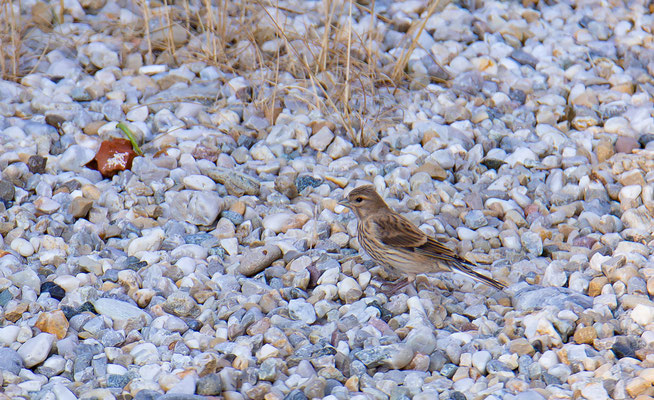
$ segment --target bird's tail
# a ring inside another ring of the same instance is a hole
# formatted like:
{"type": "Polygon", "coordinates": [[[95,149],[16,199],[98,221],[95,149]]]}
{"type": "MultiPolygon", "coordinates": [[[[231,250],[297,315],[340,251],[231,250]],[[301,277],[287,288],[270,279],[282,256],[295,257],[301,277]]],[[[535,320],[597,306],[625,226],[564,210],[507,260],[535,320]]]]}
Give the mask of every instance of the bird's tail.
{"type": "Polygon", "coordinates": [[[499,290],[506,288],[506,285],[500,282],[486,276],[475,271],[470,267],[475,265],[464,260],[455,260],[451,264],[453,271],[459,272],[464,274],[474,279],[499,290]]]}

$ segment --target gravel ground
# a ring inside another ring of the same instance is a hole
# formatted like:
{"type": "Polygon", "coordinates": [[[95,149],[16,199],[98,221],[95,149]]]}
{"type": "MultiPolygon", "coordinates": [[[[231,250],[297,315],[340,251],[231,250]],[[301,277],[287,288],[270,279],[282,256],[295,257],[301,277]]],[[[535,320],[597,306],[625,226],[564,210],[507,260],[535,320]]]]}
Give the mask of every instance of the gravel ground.
{"type": "MultiPolygon", "coordinates": [[[[376,79],[371,89],[353,81],[348,105],[364,118],[345,113],[335,94],[337,74],[302,70],[319,63],[321,47],[301,38],[322,38],[326,3],[279,1],[264,10],[260,2],[242,12],[255,21],[252,40],[233,42],[231,67],[196,59],[175,64],[159,43],[176,48],[178,59],[206,50],[211,40],[180,29],[157,29],[156,17],[148,22],[153,40],[126,40],[125,31],[143,27],[142,9],[131,3],[65,0],[60,20],[50,26],[37,18],[51,11],[41,3],[22,1],[16,11],[36,20],[23,44],[43,58],[26,58],[23,66],[33,70],[16,81],[0,80],[0,399],[193,399],[214,396],[228,400],[259,399],[399,400],[404,399],[644,399],[654,397],[654,238],[654,80],[654,18],[643,2],[485,1],[473,10],[455,2],[433,11],[422,0],[355,5],[336,20],[352,30],[352,71],[373,48],[376,79]],[[510,286],[501,292],[452,273],[418,276],[415,289],[388,297],[379,288],[393,276],[359,252],[355,218],[337,203],[348,189],[372,182],[390,205],[430,234],[449,239],[461,255],[480,264],[479,270],[510,286]],[[135,158],[131,169],[108,179],[86,166],[104,139],[122,136],[115,124],[125,120],[141,142],[144,156],[135,158]],[[383,83],[407,48],[405,31],[419,32],[399,86],[383,83]],[[257,64],[260,55],[283,54],[278,72],[257,64]]],[[[241,17],[237,4],[220,4],[229,10],[226,27],[234,32],[241,17]]],[[[334,40],[328,58],[347,52],[347,40],[334,40]]],[[[203,7],[188,4],[185,12],[196,13],[203,7]]]]}

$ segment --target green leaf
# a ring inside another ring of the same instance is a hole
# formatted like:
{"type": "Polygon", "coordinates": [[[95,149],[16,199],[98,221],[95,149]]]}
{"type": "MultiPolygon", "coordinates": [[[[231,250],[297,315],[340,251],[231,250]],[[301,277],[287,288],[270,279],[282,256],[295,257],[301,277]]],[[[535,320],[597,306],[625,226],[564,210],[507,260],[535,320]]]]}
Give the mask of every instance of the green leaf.
{"type": "Polygon", "coordinates": [[[143,152],[140,149],[133,134],[127,125],[122,122],[121,122],[117,124],[118,128],[123,131],[123,132],[127,137],[131,143],[133,148],[137,155],[142,156],[143,156],[143,152]]]}

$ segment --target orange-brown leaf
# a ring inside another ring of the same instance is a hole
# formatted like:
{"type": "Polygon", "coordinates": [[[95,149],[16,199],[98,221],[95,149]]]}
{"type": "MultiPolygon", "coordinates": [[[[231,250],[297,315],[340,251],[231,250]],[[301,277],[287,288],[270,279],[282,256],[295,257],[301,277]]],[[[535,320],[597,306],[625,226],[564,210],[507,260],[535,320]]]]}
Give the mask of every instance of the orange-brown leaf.
{"type": "Polygon", "coordinates": [[[136,154],[130,141],[126,139],[120,139],[117,138],[103,141],[93,160],[90,161],[86,166],[90,168],[98,170],[105,178],[109,178],[121,171],[131,168],[132,162],[136,154]]]}

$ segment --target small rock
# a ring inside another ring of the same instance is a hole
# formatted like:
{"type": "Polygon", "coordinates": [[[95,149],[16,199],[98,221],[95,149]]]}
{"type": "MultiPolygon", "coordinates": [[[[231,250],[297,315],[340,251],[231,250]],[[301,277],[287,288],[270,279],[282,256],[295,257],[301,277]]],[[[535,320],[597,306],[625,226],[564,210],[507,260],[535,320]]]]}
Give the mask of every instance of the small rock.
{"type": "Polygon", "coordinates": [[[130,354],[133,358],[135,365],[144,365],[154,363],[159,361],[159,355],[157,349],[155,345],[151,343],[142,343],[134,346],[130,352],[130,354]]]}
{"type": "Polygon", "coordinates": [[[4,202],[8,202],[13,201],[15,193],[15,187],[12,183],[5,180],[0,180],[0,199],[4,202]]]}
{"type": "Polygon", "coordinates": [[[610,141],[606,140],[601,140],[597,145],[595,151],[599,162],[603,162],[607,160],[613,156],[614,152],[614,146],[610,141]]]}
{"type": "Polygon", "coordinates": [[[298,193],[302,193],[305,188],[310,187],[316,188],[321,185],[323,181],[320,179],[315,178],[309,175],[304,175],[296,178],[295,183],[298,193]]]}
{"type": "Polygon", "coordinates": [[[528,53],[520,49],[515,49],[509,56],[519,63],[524,65],[528,65],[532,67],[532,68],[536,68],[538,61],[535,57],[528,53]]]}
{"type": "Polygon", "coordinates": [[[41,333],[36,336],[28,340],[19,347],[18,354],[22,357],[25,368],[30,368],[41,363],[47,358],[56,338],[55,335],[48,333],[41,333]]]}
{"type": "Polygon", "coordinates": [[[150,229],[145,236],[138,238],[133,239],[130,243],[127,250],[128,255],[132,256],[142,252],[159,250],[161,244],[165,236],[165,232],[160,228],[150,229]]]}
{"type": "Polygon", "coordinates": [[[69,212],[73,217],[78,218],[84,218],[87,216],[93,205],[93,200],[88,199],[83,197],[75,197],[72,201],[69,208],[69,212]]]}
{"type": "Polygon", "coordinates": [[[637,304],[632,310],[630,315],[634,322],[638,323],[639,325],[644,326],[654,321],[654,307],[642,304],[637,304]]]}
{"type": "Polygon", "coordinates": [[[0,348],[0,371],[9,371],[15,375],[19,375],[20,371],[23,366],[23,357],[14,350],[7,348],[0,348]]]}
{"type": "Polygon", "coordinates": [[[432,332],[432,329],[425,327],[419,327],[411,330],[405,339],[405,343],[411,347],[414,352],[426,355],[428,355],[432,353],[436,347],[437,343],[436,338],[432,332]]]}
{"type": "Polygon", "coordinates": [[[41,284],[41,293],[47,292],[53,298],[60,301],[65,297],[66,293],[64,289],[60,286],[53,282],[48,281],[41,284]]]}
{"type": "Polygon", "coordinates": [[[472,210],[466,214],[464,218],[464,222],[467,227],[471,229],[477,229],[487,225],[488,221],[481,210],[472,210]]]}
{"type": "Polygon", "coordinates": [[[581,390],[581,394],[585,399],[602,400],[608,400],[609,398],[608,394],[603,384],[599,382],[595,383],[590,383],[584,386],[581,390]]]}
{"type": "Polygon", "coordinates": [[[57,310],[50,312],[44,312],[40,314],[34,326],[44,332],[50,333],[54,335],[59,339],[63,339],[68,331],[69,323],[64,314],[61,310],[57,310]]]}
{"type": "Polygon", "coordinates": [[[33,155],[29,157],[27,165],[30,171],[35,174],[43,174],[45,171],[47,160],[46,158],[38,155],[33,155]]]}
{"type": "Polygon", "coordinates": [[[623,136],[619,136],[615,143],[614,148],[617,153],[624,153],[631,154],[634,149],[640,148],[640,145],[636,139],[631,137],[623,136]]]}
{"type": "Polygon", "coordinates": [[[297,187],[293,178],[289,174],[285,174],[280,176],[275,179],[275,188],[276,190],[290,199],[292,199],[298,196],[298,192],[297,187]]]}
{"type": "Polygon", "coordinates": [[[222,380],[219,374],[212,373],[202,377],[197,381],[196,386],[196,392],[198,395],[209,396],[215,396],[220,395],[223,389],[222,380]]]}
{"type": "Polygon", "coordinates": [[[289,308],[289,316],[295,320],[302,321],[307,324],[313,324],[316,320],[316,314],[314,309],[312,305],[308,303],[303,299],[293,299],[289,301],[288,309],[289,308]]]}
{"type": "Polygon", "coordinates": [[[105,315],[113,321],[113,329],[118,330],[128,328],[135,328],[142,327],[149,323],[152,319],[147,313],[135,306],[127,302],[108,298],[101,298],[92,302],[93,306],[98,314],[105,315]]]}
{"type": "Polygon", "coordinates": [[[353,147],[352,143],[351,143],[340,136],[336,136],[333,141],[329,146],[327,150],[327,154],[333,159],[337,159],[343,157],[347,155],[351,152],[353,147]]]}
{"type": "Polygon", "coordinates": [[[228,193],[235,196],[251,195],[255,196],[259,194],[260,188],[259,182],[254,178],[243,173],[225,168],[216,167],[205,172],[206,174],[215,181],[224,185],[228,193]]]}
{"type": "Polygon", "coordinates": [[[12,241],[10,245],[11,249],[15,251],[24,257],[28,257],[34,254],[34,248],[30,242],[25,239],[21,238],[17,238],[12,241]]]}
{"type": "Polygon", "coordinates": [[[636,354],[635,352],[636,348],[636,344],[631,340],[621,337],[619,337],[611,348],[616,357],[619,359],[626,357],[636,358],[636,354]]]}
{"type": "Polygon", "coordinates": [[[492,358],[490,352],[484,350],[473,353],[472,358],[472,365],[476,368],[483,374],[486,372],[486,367],[488,363],[492,358]]]}
{"type": "Polygon", "coordinates": [[[300,229],[310,218],[304,214],[294,214],[286,212],[268,215],[263,218],[263,226],[265,229],[269,229],[277,233],[286,233],[290,229],[300,229]]]}
{"type": "Polygon", "coordinates": [[[206,176],[202,175],[190,175],[183,178],[183,182],[187,189],[193,190],[206,191],[211,191],[215,190],[216,186],[215,182],[210,178],[206,176]]]}
{"type": "Polygon", "coordinates": [[[245,276],[252,276],[262,271],[272,264],[276,260],[282,257],[282,253],[279,247],[275,245],[265,245],[265,246],[249,249],[243,256],[241,263],[238,268],[238,271],[245,276]]]}
{"type": "Polygon", "coordinates": [[[575,332],[573,337],[575,342],[581,344],[593,344],[593,340],[597,338],[597,333],[594,327],[590,326],[582,326],[577,328],[575,332]]]}
{"type": "Polygon", "coordinates": [[[310,147],[318,151],[324,151],[330,144],[334,138],[334,134],[332,132],[328,127],[324,126],[318,132],[311,136],[309,143],[310,147]]]}
{"type": "Polygon", "coordinates": [[[50,215],[51,214],[58,210],[61,206],[59,203],[49,198],[43,197],[39,197],[35,202],[34,200],[34,205],[38,211],[44,214],[50,215]]]}
{"type": "Polygon", "coordinates": [[[640,394],[641,394],[651,387],[651,382],[649,382],[643,378],[639,377],[636,377],[629,380],[626,385],[625,388],[627,392],[631,398],[638,398],[640,394]]]}
{"type": "Polygon", "coordinates": [[[168,296],[165,302],[162,303],[162,308],[167,312],[176,316],[183,317],[194,317],[199,313],[198,309],[198,305],[190,295],[182,291],[177,291],[168,296]]]}

